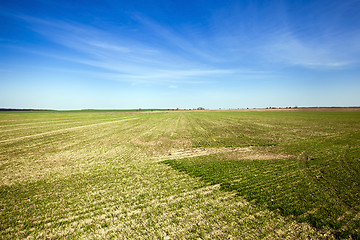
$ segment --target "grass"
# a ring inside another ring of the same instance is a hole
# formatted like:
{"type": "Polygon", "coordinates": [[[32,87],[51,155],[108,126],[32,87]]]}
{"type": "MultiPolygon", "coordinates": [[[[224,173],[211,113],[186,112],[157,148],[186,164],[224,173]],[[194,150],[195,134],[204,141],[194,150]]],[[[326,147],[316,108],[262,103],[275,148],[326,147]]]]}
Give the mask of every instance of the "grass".
{"type": "Polygon", "coordinates": [[[247,160],[232,154],[220,154],[166,161],[170,166],[200,178],[212,184],[221,184],[223,190],[234,191],[248,200],[273,211],[277,211],[284,216],[290,216],[300,222],[308,222],[314,227],[320,229],[330,229],[336,237],[341,238],[351,237],[355,239],[360,239],[360,220],[359,216],[360,196],[360,120],[359,112],[310,112],[292,113],[286,112],[272,114],[266,113],[250,114],[244,119],[233,115],[224,133],[220,133],[218,127],[210,122],[208,127],[214,135],[227,136],[220,141],[211,142],[211,137],[198,141],[196,147],[234,146],[236,142],[240,145],[265,146],[268,142],[270,147],[258,147],[259,152],[265,154],[269,152],[282,152],[294,156],[290,159],[247,160]],[[228,132],[234,133],[229,136],[228,132]]]}
{"type": "Polygon", "coordinates": [[[292,239],[359,238],[359,143],[360,112],[160,112],[148,113],[107,111],[45,112],[0,112],[0,239],[46,238],[93,239],[162,239],[167,236],[173,239],[276,239],[287,238],[292,239]]]}

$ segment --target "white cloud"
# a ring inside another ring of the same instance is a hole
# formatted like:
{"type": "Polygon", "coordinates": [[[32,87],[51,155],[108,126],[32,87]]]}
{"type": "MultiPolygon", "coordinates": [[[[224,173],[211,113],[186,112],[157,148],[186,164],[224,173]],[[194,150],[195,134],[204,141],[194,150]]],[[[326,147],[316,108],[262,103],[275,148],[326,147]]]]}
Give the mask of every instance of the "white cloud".
{"type": "Polygon", "coordinates": [[[191,59],[173,53],[171,49],[156,47],[146,41],[140,42],[135,39],[127,39],[122,36],[109,33],[102,29],[76,23],[59,21],[53,21],[24,16],[20,17],[27,22],[32,30],[40,34],[49,40],[67,48],[67,51],[61,52],[50,52],[44,49],[30,50],[26,50],[30,52],[67,61],[74,62],[100,69],[96,75],[109,79],[119,81],[133,82],[162,83],[174,82],[179,83],[203,83],[207,81],[206,79],[216,75],[225,75],[234,74],[236,71],[229,69],[215,68],[198,61],[192,54],[208,57],[208,55],[195,47],[188,41],[167,29],[155,23],[148,19],[138,18],[141,22],[155,32],[154,34],[159,35],[165,40],[174,44],[185,52],[190,53],[191,59]]]}
{"type": "Polygon", "coordinates": [[[353,51],[353,48],[339,44],[340,40],[326,41],[318,42],[320,41],[311,41],[295,37],[295,35],[290,32],[286,32],[272,37],[260,48],[261,50],[259,54],[263,55],[268,61],[288,65],[293,65],[316,69],[340,69],[351,65],[354,61],[349,50],[353,51]]]}
{"type": "Polygon", "coordinates": [[[101,48],[108,51],[113,51],[127,53],[131,52],[131,49],[127,47],[123,47],[118,45],[105,42],[95,41],[89,41],[88,44],[95,47],[101,48]]]}

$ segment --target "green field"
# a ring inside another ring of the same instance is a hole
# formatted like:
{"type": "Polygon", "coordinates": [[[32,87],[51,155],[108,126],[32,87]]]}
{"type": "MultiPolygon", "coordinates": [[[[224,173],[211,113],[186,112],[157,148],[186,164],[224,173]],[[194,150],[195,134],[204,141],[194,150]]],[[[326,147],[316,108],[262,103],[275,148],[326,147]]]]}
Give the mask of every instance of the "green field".
{"type": "Polygon", "coordinates": [[[119,112],[115,111],[35,112],[0,112],[0,239],[165,239],[287,239],[360,239],[360,111],[265,111],[243,112],[119,112]]]}

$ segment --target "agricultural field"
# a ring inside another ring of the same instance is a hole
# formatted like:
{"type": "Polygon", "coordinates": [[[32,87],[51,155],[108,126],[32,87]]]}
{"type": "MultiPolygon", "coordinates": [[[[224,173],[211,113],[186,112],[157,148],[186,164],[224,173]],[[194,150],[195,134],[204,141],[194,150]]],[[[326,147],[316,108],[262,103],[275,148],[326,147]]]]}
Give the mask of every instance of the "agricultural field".
{"type": "Polygon", "coordinates": [[[360,239],[360,111],[264,111],[217,112],[195,111],[148,112],[84,111],[0,112],[0,239],[255,239],[360,239]]]}

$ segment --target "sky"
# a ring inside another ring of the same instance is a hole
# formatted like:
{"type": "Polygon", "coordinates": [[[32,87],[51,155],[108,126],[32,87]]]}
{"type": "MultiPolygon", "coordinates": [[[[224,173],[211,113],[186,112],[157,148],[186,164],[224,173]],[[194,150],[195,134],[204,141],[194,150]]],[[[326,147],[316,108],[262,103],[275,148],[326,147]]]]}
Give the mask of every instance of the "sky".
{"type": "Polygon", "coordinates": [[[306,107],[335,106],[360,106],[360,0],[279,0],[273,1],[221,0],[152,0],[76,0],[0,0],[0,108],[71,109],[192,108],[202,107],[212,109],[225,108],[306,107]]]}

